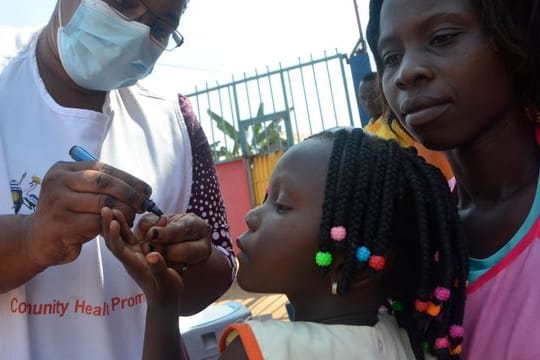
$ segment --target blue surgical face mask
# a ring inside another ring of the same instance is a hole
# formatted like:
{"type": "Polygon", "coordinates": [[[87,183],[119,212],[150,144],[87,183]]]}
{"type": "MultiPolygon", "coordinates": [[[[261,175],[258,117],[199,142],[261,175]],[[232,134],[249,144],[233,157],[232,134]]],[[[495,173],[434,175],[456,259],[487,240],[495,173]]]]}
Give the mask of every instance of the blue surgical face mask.
{"type": "Polygon", "coordinates": [[[151,40],[149,27],[141,23],[124,19],[101,0],[83,0],[66,26],[62,26],[61,12],[59,3],[59,20],[60,26],[57,33],[57,40],[60,59],[67,74],[75,83],[84,88],[93,90],[108,91],[132,85],[150,73],[163,50],[151,40]]]}

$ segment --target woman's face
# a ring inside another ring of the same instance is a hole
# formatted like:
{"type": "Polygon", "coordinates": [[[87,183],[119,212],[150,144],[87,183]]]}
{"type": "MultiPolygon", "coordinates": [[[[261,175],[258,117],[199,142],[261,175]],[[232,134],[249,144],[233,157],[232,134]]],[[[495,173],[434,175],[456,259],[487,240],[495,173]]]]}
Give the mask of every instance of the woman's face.
{"type": "Polygon", "coordinates": [[[469,0],[385,0],[381,9],[380,30],[377,55],[382,61],[382,84],[384,95],[393,112],[406,129],[428,148],[440,150],[448,150],[468,145],[477,141],[498,123],[506,121],[515,106],[512,90],[512,80],[500,58],[493,50],[484,34],[478,17],[475,13],[469,0]]]}

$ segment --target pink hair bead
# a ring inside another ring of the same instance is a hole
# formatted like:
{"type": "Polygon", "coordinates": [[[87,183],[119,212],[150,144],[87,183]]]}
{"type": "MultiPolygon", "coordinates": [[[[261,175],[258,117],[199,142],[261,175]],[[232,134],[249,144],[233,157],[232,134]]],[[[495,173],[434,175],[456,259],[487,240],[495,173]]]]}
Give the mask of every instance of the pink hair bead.
{"type": "Polygon", "coordinates": [[[440,301],[445,301],[449,299],[451,293],[449,289],[444,287],[437,287],[435,290],[435,297],[440,301]]]}
{"type": "Polygon", "coordinates": [[[433,258],[435,263],[439,263],[439,253],[437,250],[434,254],[433,258]]]}
{"type": "Polygon", "coordinates": [[[458,325],[452,325],[450,328],[449,333],[452,338],[459,338],[463,337],[464,333],[464,329],[462,326],[458,325]]]}
{"type": "Polygon", "coordinates": [[[450,347],[449,346],[449,341],[447,337],[443,337],[441,338],[437,338],[435,341],[435,348],[438,350],[446,348],[450,347]]]}
{"type": "Polygon", "coordinates": [[[335,241],[343,241],[346,237],[347,233],[345,227],[341,226],[336,226],[338,227],[332,227],[330,232],[331,236],[331,238],[335,241]]]}

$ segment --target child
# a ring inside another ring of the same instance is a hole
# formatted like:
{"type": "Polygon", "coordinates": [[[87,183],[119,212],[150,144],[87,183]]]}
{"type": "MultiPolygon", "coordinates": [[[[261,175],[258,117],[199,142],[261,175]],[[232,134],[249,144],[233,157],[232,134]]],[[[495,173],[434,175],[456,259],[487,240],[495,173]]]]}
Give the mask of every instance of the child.
{"type": "Polygon", "coordinates": [[[376,61],[388,110],[416,139],[429,148],[446,152],[455,175],[459,214],[471,257],[464,326],[466,333],[462,357],[469,359],[540,359],[540,328],[536,308],[540,301],[540,286],[535,278],[540,264],[540,189],[538,185],[540,166],[537,120],[540,104],[540,0],[371,0],[367,37],[376,61]]]}
{"type": "MultiPolygon", "coordinates": [[[[425,351],[442,359],[459,357],[462,338],[462,321],[467,267],[465,246],[458,232],[457,213],[445,180],[440,172],[417,156],[414,149],[403,149],[394,141],[388,141],[366,134],[360,129],[341,129],[316,135],[288,150],[279,161],[271,177],[266,201],[246,215],[248,230],[238,239],[239,285],[247,291],[286,294],[294,309],[293,322],[249,320],[245,323],[230,325],[221,338],[222,359],[376,359],[423,359],[425,351]],[[383,304],[388,311],[379,311],[383,304]]],[[[179,337],[174,310],[167,314],[159,304],[169,296],[159,295],[160,285],[156,285],[143,287],[148,297],[149,314],[155,312],[160,318],[148,318],[145,348],[161,343],[153,348],[165,352],[162,335],[172,330],[179,337]]],[[[121,218],[114,220],[105,212],[104,234],[113,252],[119,257],[132,244],[138,244],[125,224],[120,232],[121,218]]],[[[151,274],[168,274],[164,269],[157,272],[145,271],[146,275],[130,270],[135,276],[151,278],[151,274]]],[[[134,268],[147,268],[144,257],[133,258],[134,268]]],[[[149,264],[161,257],[156,252],[146,255],[149,264]]],[[[171,277],[172,283],[180,286],[181,281],[171,277]]],[[[158,247],[156,240],[147,239],[158,247]]]]}

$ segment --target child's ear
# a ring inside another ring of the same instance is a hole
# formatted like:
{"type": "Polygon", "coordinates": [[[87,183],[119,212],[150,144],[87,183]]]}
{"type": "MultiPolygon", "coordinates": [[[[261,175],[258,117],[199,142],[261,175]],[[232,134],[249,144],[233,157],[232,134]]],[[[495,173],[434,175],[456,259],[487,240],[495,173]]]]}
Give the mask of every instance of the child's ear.
{"type": "MultiPolygon", "coordinates": [[[[367,266],[362,267],[358,264],[349,286],[349,290],[371,287],[374,285],[379,285],[382,278],[382,272],[374,272],[367,266]]],[[[340,251],[336,251],[333,255],[334,259],[330,268],[329,275],[331,283],[338,282],[343,276],[343,271],[345,260],[345,254],[340,251]]]]}

